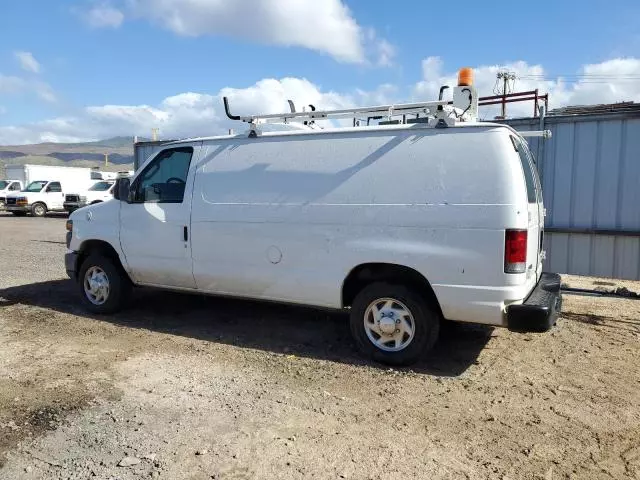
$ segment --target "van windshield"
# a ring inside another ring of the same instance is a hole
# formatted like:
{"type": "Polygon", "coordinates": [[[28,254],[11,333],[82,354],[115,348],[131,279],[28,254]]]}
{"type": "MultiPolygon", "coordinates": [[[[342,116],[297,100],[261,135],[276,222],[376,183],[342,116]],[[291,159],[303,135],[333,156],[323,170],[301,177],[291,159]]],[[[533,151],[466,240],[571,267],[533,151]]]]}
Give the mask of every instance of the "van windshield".
{"type": "Polygon", "coordinates": [[[115,182],[101,181],[103,182],[98,182],[89,188],[89,191],[107,191],[114,183],[115,182]]]}
{"type": "Polygon", "coordinates": [[[0,190],[2,190],[6,189],[9,184],[9,182],[7,181],[0,180],[0,190]]]}
{"type": "Polygon", "coordinates": [[[45,181],[34,181],[29,184],[23,191],[26,192],[40,192],[44,186],[49,182],[45,181]]]}

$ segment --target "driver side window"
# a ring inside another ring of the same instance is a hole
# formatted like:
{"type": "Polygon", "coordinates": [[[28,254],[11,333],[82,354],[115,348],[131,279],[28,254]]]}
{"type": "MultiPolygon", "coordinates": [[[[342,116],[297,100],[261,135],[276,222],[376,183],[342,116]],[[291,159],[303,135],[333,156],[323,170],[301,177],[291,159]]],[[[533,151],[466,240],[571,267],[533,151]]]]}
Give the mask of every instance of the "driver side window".
{"type": "Polygon", "coordinates": [[[134,201],[138,203],[182,203],[190,164],[193,153],[193,147],[181,147],[161,151],[147,167],[137,180],[134,190],[134,201]]]}

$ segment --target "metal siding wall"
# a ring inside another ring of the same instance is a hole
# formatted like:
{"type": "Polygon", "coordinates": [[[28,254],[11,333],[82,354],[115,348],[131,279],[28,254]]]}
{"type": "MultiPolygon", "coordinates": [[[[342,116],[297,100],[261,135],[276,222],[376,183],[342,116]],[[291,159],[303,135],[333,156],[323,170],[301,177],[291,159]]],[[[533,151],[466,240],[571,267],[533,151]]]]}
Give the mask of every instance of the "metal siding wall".
{"type": "Polygon", "coordinates": [[[619,208],[618,212],[619,216],[618,220],[621,227],[633,229],[640,229],[640,119],[633,119],[624,121],[621,137],[623,139],[621,155],[619,159],[621,170],[619,178],[619,208]]]}
{"type": "MultiPolygon", "coordinates": [[[[612,114],[604,116],[546,117],[544,128],[552,130],[552,138],[543,145],[538,138],[528,138],[530,147],[537,159],[547,211],[546,227],[571,227],[640,230],[640,118],[612,114]]],[[[547,254],[545,269],[556,272],[640,280],[640,237],[559,233],[547,232],[545,243],[547,254]]],[[[539,130],[539,119],[512,119],[506,122],[520,131],[539,130]]]]}

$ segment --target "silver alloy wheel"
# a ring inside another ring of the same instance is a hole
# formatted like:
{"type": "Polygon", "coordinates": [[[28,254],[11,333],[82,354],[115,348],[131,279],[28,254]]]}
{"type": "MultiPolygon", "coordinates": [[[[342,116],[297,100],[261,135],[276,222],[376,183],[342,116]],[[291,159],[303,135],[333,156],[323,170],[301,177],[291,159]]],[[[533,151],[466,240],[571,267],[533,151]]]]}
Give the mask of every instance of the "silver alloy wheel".
{"type": "Polygon", "coordinates": [[[104,270],[97,266],[92,266],[86,272],[84,278],[84,291],[88,300],[95,305],[102,305],[107,301],[110,289],[109,279],[104,270]]]}
{"type": "Polygon", "coordinates": [[[364,317],[364,325],[367,336],[372,343],[378,348],[384,351],[391,352],[395,352],[403,350],[410,344],[414,337],[415,329],[415,323],[414,318],[410,310],[401,302],[396,299],[390,298],[380,298],[370,303],[365,312],[364,317]]]}
{"type": "Polygon", "coordinates": [[[41,216],[45,214],[45,208],[41,204],[37,204],[34,208],[34,211],[37,216],[41,216]]]}

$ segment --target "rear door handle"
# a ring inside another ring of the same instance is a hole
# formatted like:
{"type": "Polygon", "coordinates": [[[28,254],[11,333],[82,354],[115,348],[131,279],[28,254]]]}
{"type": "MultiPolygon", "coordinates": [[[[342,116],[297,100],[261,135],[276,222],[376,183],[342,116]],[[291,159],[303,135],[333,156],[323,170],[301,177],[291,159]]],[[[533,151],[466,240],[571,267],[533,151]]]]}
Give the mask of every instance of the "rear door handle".
{"type": "Polygon", "coordinates": [[[183,239],[186,243],[188,240],[188,228],[189,227],[185,226],[183,228],[183,239]]]}

